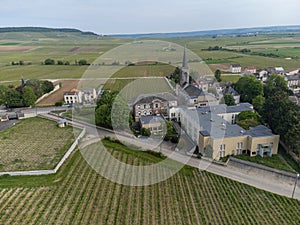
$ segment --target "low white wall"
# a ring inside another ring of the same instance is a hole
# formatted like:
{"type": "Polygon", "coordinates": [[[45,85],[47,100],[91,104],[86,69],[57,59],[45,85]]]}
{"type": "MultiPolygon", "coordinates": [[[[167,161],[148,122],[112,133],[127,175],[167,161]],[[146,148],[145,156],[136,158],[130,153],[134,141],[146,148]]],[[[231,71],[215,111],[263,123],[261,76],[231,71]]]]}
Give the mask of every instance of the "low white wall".
{"type": "Polygon", "coordinates": [[[58,83],[51,92],[45,94],[38,99],[36,100],[35,104],[39,103],[39,102],[53,93],[60,89],[60,87],[58,83]]]}

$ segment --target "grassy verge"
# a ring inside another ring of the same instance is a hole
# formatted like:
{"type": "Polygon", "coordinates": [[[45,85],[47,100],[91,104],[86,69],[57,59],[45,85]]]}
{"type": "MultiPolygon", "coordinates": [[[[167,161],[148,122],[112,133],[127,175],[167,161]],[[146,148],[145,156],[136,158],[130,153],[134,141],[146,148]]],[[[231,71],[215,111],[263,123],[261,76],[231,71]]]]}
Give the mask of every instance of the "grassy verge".
{"type": "Polygon", "coordinates": [[[257,156],[251,157],[247,155],[237,155],[233,157],[255,163],[270,167],[276,169],[289,172],[295,173],[295,171],[291,168],[287,164],[279,155],[274,155],[271,157],[265,157],[257,156]]]}

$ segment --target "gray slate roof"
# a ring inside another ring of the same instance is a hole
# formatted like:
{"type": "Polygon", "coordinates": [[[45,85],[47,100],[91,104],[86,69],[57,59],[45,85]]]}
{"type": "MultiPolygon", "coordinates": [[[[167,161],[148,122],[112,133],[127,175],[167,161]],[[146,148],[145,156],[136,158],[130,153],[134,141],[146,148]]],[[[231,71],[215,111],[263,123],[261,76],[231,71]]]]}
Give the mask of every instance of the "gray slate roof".
{"type": "Polygon", "coordinates": [[[185,89],[184,87],[184,91],[191,97],[194,97],[195,98],[199,96],[203,96],[206,94],[201,90],[203,89],[200,89],[192,85],[188,85],[185,89]]]}

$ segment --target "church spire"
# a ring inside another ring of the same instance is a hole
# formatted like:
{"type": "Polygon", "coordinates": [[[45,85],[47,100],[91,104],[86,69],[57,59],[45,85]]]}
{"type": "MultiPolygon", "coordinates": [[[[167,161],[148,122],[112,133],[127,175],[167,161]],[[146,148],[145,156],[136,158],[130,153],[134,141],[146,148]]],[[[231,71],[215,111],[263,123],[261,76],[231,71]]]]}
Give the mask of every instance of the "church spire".
{"type": "Polygon", "coordinates": [[[186,44],[184,48],[183,61],[182,68],[188,69],[187,61],[186,54],[186,44]]]}

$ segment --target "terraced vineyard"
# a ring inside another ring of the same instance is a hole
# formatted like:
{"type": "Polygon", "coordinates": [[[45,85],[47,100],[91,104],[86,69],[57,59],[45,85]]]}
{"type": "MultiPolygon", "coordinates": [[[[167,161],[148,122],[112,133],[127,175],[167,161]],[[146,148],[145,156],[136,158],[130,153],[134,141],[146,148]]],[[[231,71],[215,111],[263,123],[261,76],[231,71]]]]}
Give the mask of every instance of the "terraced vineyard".
{"type": "MultiPolygon", "coordinates": [[[[93,171],[77,151],[63,168],[56,175],[50,176],[20,178],[4,177],[0,178],[0,224],[218,224],[281,224],[300,224],[300,202],[276,195],[224,178],[205,172],[201,172],[187,166],[177,174],[166,181],[154,185],[143,187],[133,187],[120,185],[105,179],[93,171]],[[19,187],[10,187],[14,184],[19,187]]],[[[118,159],[131,164],[140,165],[156,162],[161,159],[147,153],[138,153],[114,143],[106,143],[111,147],[113,156],[118,159]]]]}

